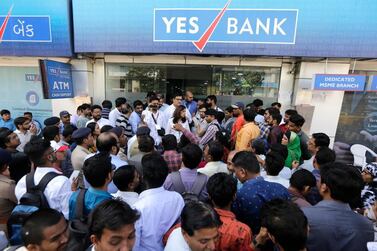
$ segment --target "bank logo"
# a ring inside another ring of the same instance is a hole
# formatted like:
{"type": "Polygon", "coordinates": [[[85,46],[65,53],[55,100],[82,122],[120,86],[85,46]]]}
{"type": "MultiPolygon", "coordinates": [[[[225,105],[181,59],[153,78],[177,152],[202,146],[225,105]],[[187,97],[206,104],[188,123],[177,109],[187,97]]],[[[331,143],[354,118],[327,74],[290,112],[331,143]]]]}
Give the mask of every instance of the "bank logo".
{"type": "Polygon", "coordinates": [[[228,8],[232,0],[229,0],[222,9],[184,8],[158,8],[154,9],[153,42],[191,42],[201,53],[208,43],[248,43],[271,44],[295,44],[298,16],[298,9],[234,9],[228,8]]]}
{"type": "Polygon", "coordinates": [[[50,16],[22,15],[12,15],[13,5],[12,5],[9,10],[6,16],[0,16],[0,21],[1,25],[0,30],[0,43],[5,42],[52,42],[50,16]]]}

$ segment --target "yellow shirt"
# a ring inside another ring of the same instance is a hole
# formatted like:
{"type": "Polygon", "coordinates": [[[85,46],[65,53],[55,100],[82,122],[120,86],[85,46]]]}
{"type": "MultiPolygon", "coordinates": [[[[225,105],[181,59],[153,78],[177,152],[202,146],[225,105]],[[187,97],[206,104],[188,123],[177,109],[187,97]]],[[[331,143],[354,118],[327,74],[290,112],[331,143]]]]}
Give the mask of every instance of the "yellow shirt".
{"type": "Polygon", "coordinates": [[[236,150],[239,151],[247,150],[250,146],[251,141],[256,139],[260,134],[260,130],[258,126],[254,123],[252,122],[253,123],[248,123],[244,125],[243,125],[242,129],[238,132],[236,142],[236,150]]]}

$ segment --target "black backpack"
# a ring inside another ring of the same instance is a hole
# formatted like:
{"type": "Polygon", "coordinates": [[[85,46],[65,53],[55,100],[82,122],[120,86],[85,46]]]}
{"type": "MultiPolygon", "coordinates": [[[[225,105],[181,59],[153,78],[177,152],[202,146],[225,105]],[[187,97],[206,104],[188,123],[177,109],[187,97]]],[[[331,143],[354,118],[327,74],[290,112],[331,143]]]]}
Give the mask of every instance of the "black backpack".
{"type": "Polygon", "coordinates": [[[49,182],[56,177],[62,175],[54,172],[50,172],[44,175],[38,185],[34,185],[34,172],[33,172],[26,175],[26,192],[21,198],[19,203],[13,210],[7,222],[8,232],[10,239],[10,245],[22,245],[21,233],[21,229],[23,224],[27,217],[37,210],[46,208],[50,208],[47,200],[44,194],[44,191],[49,182]]]}
{"type": "Polygon", "coordinates": [[[75,218],[69,222],[69,230],[70,234],[69,239],[66,250],[75,251],[79,251],[86,250],[90,246],[89,235],[88,217],[84,214],[85,196],[87,189],[80,189],[79,193],[77,197],[75,211],[75,218]]]}
{"type": "Polygon", "coordinates": [[[207,177],[206,175],[201,173],[197,173],[197,177],[190,191],[187,191],[184,185],[179,171],[175,171],[177,172],[173,172],[170,174],[172,179],[173,186],[175,191],[181,194],[185,202],[186,203],[190,201],[197,201],[199,200],[199,196],[202,191],[206,185],[207,181],[207,177]]]}

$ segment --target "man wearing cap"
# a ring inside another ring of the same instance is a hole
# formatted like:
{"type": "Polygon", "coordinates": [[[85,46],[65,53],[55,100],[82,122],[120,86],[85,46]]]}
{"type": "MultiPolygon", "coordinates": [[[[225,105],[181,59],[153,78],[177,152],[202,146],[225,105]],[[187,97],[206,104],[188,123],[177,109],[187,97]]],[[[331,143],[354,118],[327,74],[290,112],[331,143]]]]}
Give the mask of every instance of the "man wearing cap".
{"type": "Polygon", "coordinates": [[[91,107],[91,111],[93,119],[87,122],[86,125],[86,127],[89,123],[94,122],[98,124],[100,128],[101,128],[106,125],[111,125],[110,121],[108,119],[102,118],[102,107],[98,105],[94,105],[91,107]]]}
{"type": "Polygon", "coordinates": [[[138,138],[145,135],[150,135],[150,130],[149,128],[145,126],[142,126],[138,128],[135,135],[128,141],[127,154],[127,158],[130,159],[135,155],[139,153],[138,144],[138,138]]]}
{"type": "Polygon", "coordinates": [[[217,112],[213,109],[208,109],[205,114],[206,115],[205,118],[208,124],[207,130],[206,131],[204,135],[199,142],[200,146],[204,147],[206,145],[211,141],[215,139],[216,133],[217,132],[220,130],[220,125],[216,119],[217,112]]]}
{"type": "Polygon", "coordinates": [[[244,103],[240,102],[236,102],[233,106],[232,104],[233,112],[233,116],[237,117],[236,118],[236,121],[234,122],[231,134],[231,139],[233,143],[234,144],[235,144],[237,137],[238,132],[240,131],[245,123],[243,112],[245,106],[244,103]]]}
{"type": "Polygon", "coordinates": [[[59,133],[62,134],[65,127],[65,126],[69,125],[74,126],[71,122],[71,115],[68,111],[64,110],[65,111],[61,111],[59,115],[60,117],[61,122],[59,126],[59,133]]]}

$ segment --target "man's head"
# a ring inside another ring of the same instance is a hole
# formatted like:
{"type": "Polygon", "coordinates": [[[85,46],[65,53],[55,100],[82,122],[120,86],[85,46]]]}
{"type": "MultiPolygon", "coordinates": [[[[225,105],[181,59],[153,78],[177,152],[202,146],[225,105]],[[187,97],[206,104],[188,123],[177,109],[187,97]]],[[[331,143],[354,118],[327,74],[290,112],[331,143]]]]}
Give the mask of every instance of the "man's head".
{"type": "Polygon", "coordinates": [[[301,169],[296,171],[292,174],[292,175],[290,179],[290,185],[293,189],[294,188],[304,196],[305,196],[310,192],[311,188],[315,187],[316,185],[316,180],[313,174],[309,171],[305,169],[301,169]]]}
{"type": "Polygon", "coordinates": [[[84,116],[86,117],[90,117],[91,115],[91,105],[86,103],[85,103],[81,105],[82,111],[84,116]]]}
{"type": "Polygon", "coordinates": [[[73,140],[72,139],[72,135],[75,130],[77,130],[77,128],[75,126],[71,125],[66,125],[66,127],[65,125],[62,133],[62,136],[65,142],[69,143],[70,144],[71,144],[73,140]]]}
{"type": "Polygon", "coordinates": [[[164,159],[160,154],[156,153],[151,153],[143,156],[141,163],[142,165],[142,171],[143,181],[148,189],[161,187],[163,184],[168,174],[169,170],[167,165],[164,159]]]}
{"type": "Polygon", "coordinates": [[[157,96],[159,100],[159,105],[158,103],[160,109],[162,106],[165,102],[165,98],[163,94],[157,94],[157,96]]]}
{"type": "Polygon", "coordinates": [[[220,219],[218,215],[213,208],[206,204],[202,202],[193,201],[186,204],[182,211],[181,216],[181,230],[184,238],[186,242],[192,251],[209,251],[216,250],[216,243],[219,237],[218,229],[222,224],[220,219]]]}
{"type": "Polygon", "coordinates": [[[59,128],[55,126],[46,126],[43,130],[42,135],[43,133],[43,138],[48,141],[54,141],[59,142],[60,140],[59,128]]]}
{"type": "Polygon", "coordinates": [[[206,115],[205,114],[207,110],[207,108],[205,104],[201,105],[200,105],[198,110],[199,112],[200,118],[203,119],[204,119],[206,115]]]}
{"type": "MultiPolygon", "coordinates": [[[[111,109],[112,107],[112,102],[109,100],[104,100],[101,105],[102,105],[102,108],[111,109]]],[[[116,107],[118,108],[117,104],[116,107]]]]}
{"type": "Polygon", "coordinates": [[[193,144],[189,144],[187,145],[181,149],[182,157],[182,161],[185,167],[190,168],[188,169],[193,169],[197,168],[202,159],[202,151],[198,145],[193,144]]]}
{"type": "Polygon", "coordinates": [[[122,97],[118,97],[115,101],[115,105],[118,110],[121,111],[127,108],[126,107],[127,102],[126,98],[122,97]]]}
{"type": "Polygon", "coordinates": [[[0,114],[3,120],[6,121],[10,120],[11,119],[11,115],[9,110],[4,109],[0,111],[0,114]]]}
{"type": "Polygon", "coordinates": [[[206,186],[209,197],[215,207],[221,208],[225,208],[229,207],[234,200],[237,190],[237,181],[230,175],[223,173],[217,173],[209,178],[206,186]]]}
{"type": "Polygon", "coordinates": [[[25,117],[17,117],[14,121],[14,123],[17,129],[21,131],[26,131],[30,129],[31,125],[31,120],[25,117]]]}
{"type": "Polygon", "coordinates": [[[114,173],[113,177],[113,181],[116,187],[121,191],[133,191],[139,186],[140,180],[140,175],[136,169],[136,167],[132,165],[126,165],[118,168],[114,173]]]}
{"type": "Polygon", "coordinates": [[[175,93],[172,97],[172,104],[176,107],[180,106],[182,102],[182,94],[180,93],[175,93]]]}
{"type": "Polygon", "coordinates": [[[281,171],[284,167],[285,159],[282,155],[276,152],[269,152],[266,156],[265,165],[266,171],[268,175],[274,176],[278,176],[281,171]]]}
{"type": "Polygon", "coordinates": [[[0,174],[6,176],[6,177],[10,177],[9,166],[12,160],[11,154],[7,151],[1,148],[0,149],[0,174]]]}
{"type": "Polygon", "coordinates": [[[135,100],[133,104],[134,110],[136,113],[141,114],[144,109],[144,107],[142,101],[138,100],[135,100]]]}
{"type": "Polygon", "coordinates": [[[21,143],[19,138],[16,133],[13,132],[7,128],[0,128],[0,148],[6,149],[7,148],[16,149],[21,143]]]}
{"type": "Polygon", "coordinates": [[[152,111],[156,112],[159,108],[159,98],[157,96],[153,96],[149,98],[149,107],[152,111]]]}
{"type": "Polygon", "coordinates": [[[61,122],[66,125],[69,125],[70,123],[71,114],[67,111],[61,111],[59,114],[61,122]]]}
{"type": "Polygon", "coordinates": [[[335,152],[327,147],[320,147],[314,158],[313,164],[315,168],[319,169],[323,166],[327,164],[331,164],[331,163],[335,162],[336,156],[335,152]]]}
{"type": "Polygon", "coordinates": [[[257,159],[253,153],[246,151],[239,151],[233,158],[233,165],[235,172],[236,177],[243,183],[250,179],[254,178],[255,176],[259,175],[260,171],[260,167],[258,162],[257,159]]]}
{"type": "Polygon", "coordinates": [[[85,178],[92,187],[97,188],[102,188],[106,186],[111,182],[112,178],[112,169],[111,159],[109,155],[104,153],[99,153],[85,160],[83,166],[83,173],[85,177],[85,178]]]}
{"type": "Polygon", "coordinates": [[[273,243],[279,247],[279,250],[294,251],[299,251],[305,249],[308,232],[308,222],[306,217],[297,205],[290,201],[279,199],[275,199],[264,204],[261,211],[261,231],[267,231],[269,237],[273,242],[273,243]]]}
{"type": "Polygon", "coordinates": [[[194,97],[193,98],[193,93],[190,91],[186,91],[185,96],[185,100],[188,102],[192,102],[194,97]]]}
{"type": "Polygon", "coordinates": [[[266,146],[265,141],[262,139],[255,139],[257,140],[253,140],[251,144],[251,150],[254,154],[259,155],[265,155],[266,153],[266,149],[265,151],[266,146]]]}
{"type": "Polygon", "coordinates": [[[105,200],[98,205],[93,211],[91,215],[91,219],[89,229],[90,239],[94,246],[96,251],[109,251],[118,250],[131,251],[135,242],[135,229],[134,224],[140,217],[137,211],[132,209],[128,204],[119,200],[105,200]]]}
{"type": "Polygon", "coordinates": [[[272,126],[278,126],[280,124],[282,117],[280,113],[271,113],[269,117],[267,123],[272,126]]]}
{"type": "Polygon", "coordinates": [[[282,105],[280,104],[282,103],[277,102],[273,102],[271,105],[271,107],[278,109],[280,111],[282,105]]]}
{"type": "Polygon", "coordinates": [[[285,160],[288,156],[288,151],[287,146],[283,145],[280,143],[275,143],[277,144],[272,144],[270,147],[269,152],[276,152],[280,154],[285,160]]]}
{"type": "Polygon", "coordinates": [[[296,110],[290,109],[289,109],[285,111],[284,118],[284,123],[287,124],[288,124],[289,121],[291,116],[297,114],[298,114],[296,110]]]}
{"type": "Polygon", "coordinates": [[[313,133],[307,144],[308,146],[308,151],[313,155],[315,155],[321,146],[322,147],[329,147],[330,141],[330,140],[329,136],[324,133],[313,133]]]}
{"type": "Polygon", "coordinates": [[[244,114],[244,118],[246,122],[254,122],[254,120],[257,114],[256,113],[253,109],[247,108],[249,109],[245,109],[243,113],[244,114]]]}
{"type": "Polygon", "coordinates": [[[234,108],[231,106],[227,107],[224,111],[226,121],[227,120],[233,117],[233,112],[234,108]]]}
{"type": "Polygon", "coordinates": [[[80,128],[74,131],[72,135],[72,139],[76,142],[77,145],[80,145],[84,147],[85,148],[89,148],[94,145],[94,140],[91,129],[86,127],[87,128],[80,128]]]}
{"type": "Polygon", "coordinates": [[[62,251],[66,248],[68,241],[68,225],[63,215],[59,212],[53,209],[41,209],[36,211],[29,216],[23,224],[21,233],[22,239],[27,250],[32,251],[62,251]]]}
{"type": "Polygon", "coordinates": [[[233,158],[237,152],[238,151],[232,150],[234,151],[229,152],[227,160],[227,168],[229,172],[234,173],[233,158]]]}
{"type": "Polygon", "coordinates": [[[29,158],[33,163],[35,167],[52,167],[53,165],[56,161],[57,160],[55,151],[54,151],[50,145],[50,141],[49,141],[35,137],[32,137],[30,141],[26,144],[24,148],[24,152],[29,158]]]}
{"type": "Polygon", "coordinates": [[[245,107],[244,103],[240,102],[237,102],[231,106],[233,109],[233,114],[236,118],[237,117],[242,114],[245,107]]]}
{"type": "Polygon", "coordinates": [[[255,99],[252,103],[254,106],[256,111],[259,111],[263,106],[263,101],[260,99],[255,99]]]}
{"type": "Polygon", "coordinates": [[[355,201],[360,198],[361,191],[364,186],[364,182],[360,173],[355,167],[339,163],[333,163],[323,167],[320,171],[321,175],[321,184],[319,190],[321,196],[325,199],[330,199],[340,201],[344,203],[351,203],[355,201]]]}
{"type": "Polygon", "coordinates": [[[205,113],[205,120],[208,122],[206,123],[210,123],[216,119],[217,112],[216,111],[216,110],[209,108],[211,109],[207,109],[207,111],[205,113]]]}
{"type": "Polygon", "coordinates": [[[209,95],[208,97],[207,95],[206,102],[210,108],[214,108],[216,106],[217,102],[217,97],[214,95],[209,95]]]}
{"type": "Polygon", "coordinates": [[[277,109],[272,107],[270,107],[266,109],[265,108],[264,117],[265,122],[269,123],[268,122],[270,119],[271,114],[280,114],[280,111],[277,109]]]}
{"type": "Polygon", "coordinates": [[[91,108],[91,113],[94,120],[97,121],[101,119],[102,115],[102,107],[98,105],[93,105],[91,108]]]}
{"type": "Polygon", "coordinates": [[[162,137],[162,145],[165,151],[174,150],[178,149],[177,148],[177,140],[175,136],[171,134],[169,134],[162,137]]]}
{"type": "Polygon", "coordinates": [[[155,143],[153,138],[149,135],[144,135],[146,136],[140,136],[138,139],[138,147],[139,151],[145,153],[149,153],[154,151],[154,143],[155,143]]]}
{"type": "Polygon", "coordinates": [[[99,135],[96,141],[96,146],[98,151],[101,152],[110,154],[111,152],[116,151],[117,151],[118,147],[118,143],[116,137],[110,132],[104,132],[99,135]]]}
{"type": "Polygon", "coordinates": [[[288,123],[288,129],[293,132],[298,133],[300,132],[302,127],[305,122],[305,120],[302,116],[298,114],[291,115],[288,123]]]}
{"type": "Polygon", "coordinates": [[[33,116],[32,112],[24,112],[24,117],[28,118],[31,122],[33,120],[33,116]]]}
{"type": "Polygon", "coordinates": [[[217,161],[221,161],[224,154],[224,148],[222,144],[220,142],[216,141],[212,141],[204,147],[204,158],[206,161],[207,162],[217,161]]]}

